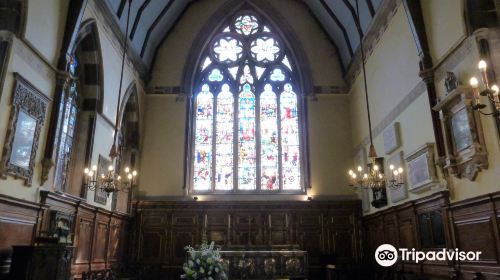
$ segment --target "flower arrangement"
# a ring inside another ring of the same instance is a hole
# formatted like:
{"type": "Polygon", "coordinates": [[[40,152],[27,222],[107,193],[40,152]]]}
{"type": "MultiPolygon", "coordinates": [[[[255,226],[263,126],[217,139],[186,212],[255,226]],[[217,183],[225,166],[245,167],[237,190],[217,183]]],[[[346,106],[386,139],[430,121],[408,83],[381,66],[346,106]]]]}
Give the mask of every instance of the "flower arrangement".
{"type": "Polygon", "coordinates": [[[214,241],[209,246],[205,240],[198,250],[190,246],[186,246],[185,249],[189,254],[187,262],[183,266],[184,273],[181,277],[181,279],[192,279],[215,280],[226,280],[228,279],[225,273],[225,266],[223,261],[220,256],[219,249],[214,248],[214,241]]]}

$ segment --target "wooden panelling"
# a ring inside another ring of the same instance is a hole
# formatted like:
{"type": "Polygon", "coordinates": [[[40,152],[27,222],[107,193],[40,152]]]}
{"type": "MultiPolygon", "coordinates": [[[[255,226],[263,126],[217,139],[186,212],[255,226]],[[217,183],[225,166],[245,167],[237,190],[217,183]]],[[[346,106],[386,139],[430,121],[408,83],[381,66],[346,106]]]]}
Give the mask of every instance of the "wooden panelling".
{"type": "Polygon", "coordinates": [[[124,259],[127,252],[126,248],[127,238],[126,232],[129,216],[124,214],[109,211],[90,205],[78,198],[70,195],[41,191],[41,204],[45,206],[45,212],[43,216],[43,224],[39,227],[44,230],[48,230],[48,212],[54,210],[64,212],[75,216],[73,243],[75,247],[72,269],[72,276],[76,279],[80,279],[83,272],[96,271],[123,266],[124,259]]]}
{"type": "Polygon", "coordinates": [[[126,240],[126,227],[127,223],[121,217],[112,216],[110,224],[110,231],[108,243],[108,262],[112,264],[122,261],[124,261],[120,259],[123,258],[125,252],[126,240]]]}
{"type": "Polygon", "coordinates": [[[73,258],[72,271],[73,277],[80,278],[82,272],[92,270],[99,270],[121,265],[124,260],[126,239],[126,229],[129,219],[127,215],[107,211],[87,204],[78,198],[51,192],[41,191],[41,203],[33,203],[0,194],[0,279],[4,279],[10,268],[10,261],[13,245],[32,245],[36,236],[42,231],[47,231],[49,227],[49,217],[50,211],[60,211],[74,215],[75,219],[72,233],[75,250],[73,258]]]}
{"type": "Polygon", "coordinates": [[[147,262],[160,262],[164,256],[162,256],[165,240],[166,242],[166,237],[163,230],[145,230],[140,237],[140,260],[147,262]]]}
{"type": "Polygon", "coordinates": [[[312,279],[321,279],[322,262],[326,258],[335,256],[338,263],[352,263],[357,261],[361,250],[358,224],[360,220],[361,206],[359,201],[314,201],[310,202],[290,201],[286,203],[276,202],[228,202],[199,202],[137,201],[136,206],[135,248],[136,254],[132,261],[145,268],[153,266],[164,268],[163,273],[172,279],[177,279],[186,255],[184,247],[188,245],[196,245],[200,243],[206,230],[208,240],[221,245],[241,246],[254,245],[284,245],[297,244],[308,253],[312,279]]]}
{"type": "Polygon", "coordinates": [[[181,265],[185,262],[186,258],[186,253],[184,247],[188,245],[199,244],[200,240],[199,233],[197,229],[193,228],[174,228],[171,233],[172,237],[169,246],[166,247],[170,249],[170,263],[174,265],[181,265]]]}
{"type": "Polygon", "coordinates": [[[419,274],[424,274],[432,279],[500,279],[500,238],[499,231],[500,193],[494,193],[458,202],[450,203],[448,192],[442,191],[417,200],[393,207],[363,218],[366,249],[364,256],[367,263],[374,263],[373,253],[379,245],[386,243],[392,244],[397,248],[405,248],[421,250],[428,250],[445,248],[458,249],[464,251],[481,251],[482,253],[479,261],[444,261],[424,262],[417,264],[409,262],[395,266],[392,268],[399,273],[413,272],[419,274]]]}
{"type": "Polygon", "coordinates": [[[41,205],[20,200],[3,195],[0,195],[0,279],[3,279],[2,276],[8,273],[10,267],[12,251],[12,245],[30,245],[33,240],[33,235],[36,230],[39,215],[43,208],[41,205]]]}
{"type": "Polygon", "coordinates": [[[88,264],[90,261],[90,250],[91,242],[93,234],[93,220],[88,219],[78,216],[76,226],[75,236],[79,237],[74,239],[76,250],[74,260],[74,264],[88,264]]]}

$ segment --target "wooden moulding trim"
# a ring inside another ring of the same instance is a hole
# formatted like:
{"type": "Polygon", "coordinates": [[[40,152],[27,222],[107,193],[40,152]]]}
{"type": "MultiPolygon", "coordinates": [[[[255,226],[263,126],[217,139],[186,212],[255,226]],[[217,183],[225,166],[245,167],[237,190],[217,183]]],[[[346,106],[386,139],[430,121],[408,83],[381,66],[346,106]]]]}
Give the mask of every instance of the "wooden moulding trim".
{"type": "Polygon", "coordinates": [[[2,194],[0,194],[0,203],[4,204],[8,204],[22,207],[27,208],[38,211],[39,209],[43,207],[43,205],[42,204],[29,201],[21,199],[16,198],[2,194]]]}
{"type": "Polygon", "coordinates": [[[445,206],[449,205],[449,191],[439,191],[428,196],[404,203],[399,205],[393,206],[384,210],[365,216],[364,215],[364,219],[369,220],[374,219],[381,216],[389,214],[395,211],[400,211],[407,208],[414,207],[418,207],[425,204],[442,199],[445,206]]]}
{"type": "Polygon", "coordinates": [[[492,205],[490,210],[493,211],[500,208],[500,205],[495,205],[498,203],[500,204],[500,191],[490,193],[471,198],[466,199],[450,203],[449,200],[449,191],[440,191],[425,197],[386,209],[382,211],[368,215],[364,217],[365,220],[369,220],[377,218],[384,215],[392,214],[395,210],[399,211],[406,208],[411,207],[417,207],[417,211],[425,208],[429,209],[433,209],[446,207],[447,209],[454,210],[476,206],[476,205],[490,202],[492,205]],[[430,204],[432,203],[439,200],[443,201],[440,205],[430,204]]]}
{"type": "Polygon", "coordinates": [[[500,191],[490,193],[458,201],[454,202],[450,204],[450,208],[453,209],[468,207],[470,207],[474,205],[484,203],[490,201],[492,202],[490,203],[495,203],[495,201],[500,200],[500,191]]]}
{"type": "Polygon", "coordinates": [[[346,210],[352,211],[353,208],[357,208],[361,212],[361,203],[358,199],[351,201],[335,201],[331,202],[323,201],[319,202],[315,201],[299,201],[292,203],[288,203],[284,206],[282,201],[263,202],[257,201],[234,201],[221,203],[220,201],[173,202],[159,201],[141,201],[136,204],[135,212],[154,210],[183,209],[189,209],[194,211],[205,210],[251,210],[260,211],[277,209],[282,210],[288,209],[293,210],[295,209],[300,210],[313,210],[326,209],[339,211],[346,210]]]}
{"type": "Polygon", "coordinates": [[[126,219],[130,218],[130,214],[120,212],[112,211],[99,207],[89,204],[82,198],[73,195],[62,193],[56,192],[52,192],[43,190],[41,191],[42,199],[42,203],[50,206],[50,203],[46,203],[50,200],[66,204],[75,208],[75,212],[77,207],[81,209],[77,211],[86,211],[96,213],[100,213],[106,215],[110,217],[112,216],[121,218],[126,219]]]}

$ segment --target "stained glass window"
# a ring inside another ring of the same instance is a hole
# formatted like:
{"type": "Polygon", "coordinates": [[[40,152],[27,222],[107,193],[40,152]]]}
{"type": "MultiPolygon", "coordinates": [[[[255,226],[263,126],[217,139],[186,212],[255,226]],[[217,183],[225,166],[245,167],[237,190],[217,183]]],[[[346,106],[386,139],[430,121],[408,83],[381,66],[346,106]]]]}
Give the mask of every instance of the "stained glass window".
{"type": "Polygon", "coordinates": [[[298,117],[297,110],[297,95],[292,91],[292,87],[290,84],[286,84],[280,98],[281,124],[281,134],[282,154],[283,176],[282,174],[283,185],[283,189],[295,189],[298,187],[297,183],[300,179],[300,173],[299,156],[300,152],[299,145],[298,117]]]}
{"type": "Polygon", "coordinates": [[[296,77],[287,47],[270,26],[263,19],[252,12],[245,12],[230,19],[211,40],[207,46],[196,77],[193,113],[194,117],[192,155],[192,192],[260,192],[265,193],[285,191],[295,192],[304,190],[301,163],[302,159],[300,133],[300,102],[296,77]]]}
{"type": "Polygon", "coordinates": [[[213,95],[209,90],[209,85],[204,84],[196,99],[196,118],[195,141],[195,150],[194,171],[195,175],[194,186],[195,190],[211,190],[212,172],[212,142],[213,132],[212,134],[213,126],[213,95]]]}
{"type": "Polygon", "coordinates": [[[263,61],[264,62],[269,62],[273,61],[278,57],[280,50],[276,40],[274,38],[260,37],[251,43],[251,52],[253,57],[259,62],[263,61]]]}
{"type": "Polygon", "coordinates": [[[216,120],[217,124],[216,129],[216,183],[215,188],[219,190],[229,190],[233,189],[233,140],[234,122],[233,124],[234,116],[234,100],[233,95],[230,91],[229,85],[224,84],[217,98],[217,111],[216,120]]]}
{"type": "MultiPolygon", "coordinates": [[[[62,191],[65,191],[67,187],[71,156],[73,149],[78,111],[77,97],[78,99],[77,80],[72,80],[68,89],[64,94],[59,105],[59,114],[57,132],[58,138],[56,148],[57,148],[55,170],[55,184],[57,188],[62,191]]],[[[73,76],[77,76],[78,66],[78,62],[75,56],[70,58],[69,69],[69,73],[73,76]]]]}
{"type": "Polygon", "coordinates": [[[279,188],[278,179],[279,169],[278,158],[279,160],[278,141],[278,122],[277,118],[278,114],[277,105],[277,99],[276,94],[272,91],[272,87],[269,83],[264,86],[264,91],[260,97],[260,103],[261,149],[261,189],[266,190],[274,190],[279,188]]]}

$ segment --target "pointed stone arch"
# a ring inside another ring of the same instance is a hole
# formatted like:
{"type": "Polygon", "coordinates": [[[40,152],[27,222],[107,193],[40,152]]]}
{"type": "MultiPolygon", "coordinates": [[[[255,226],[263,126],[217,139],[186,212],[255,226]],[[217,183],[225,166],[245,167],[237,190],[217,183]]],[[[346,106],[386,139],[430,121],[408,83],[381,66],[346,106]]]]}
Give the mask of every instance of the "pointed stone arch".
{"type": "MultiPolygon", "coordinates": [[[[187,111],[186,141],[185,154],[185,181],[184,188],[191,186],[188,190],[191,192],[193,173],[192,161],[194,153],[194,117],[195,95],[200,89],[200,81],[199,73],[209,49],[215,38],[222,35],[223,25],[227,24],[237,16],[247,12],[255,15],[263,20],[271,31],[270,38],[275,38],[283,50],[279,56],[280,62],[283,57],[290,63],[290,75],[293,85],[293,90],[297,92],[298,106],[300,113],[299,123],[300,145],[300,183],[302,191],[310,187],[310,170],[307,133],[307,96],[313,94],[311,73],[308,62],[302,47],[300,41],[284,17],[280,15],[279,11],[268,2],[260,0],[251,1],[247,0],[229,0],[220,7],[211,17],[199,32],[193,43],[186,62],[183,75],[182,93],[186,99],[187,111]]],[[[262,184],[261,174],[257,175],[257,185],[262,184]]],[[[280,163],[278,169],[280,169],[279,176],[285,176],[280,163]]],[[[263,90],[264,82],[260,81],[259,90],[263,90]]],[[[260,33],[267,32],[259,27],[260,33]]],[[[261,144],[256,144],[259,151],[261,144]]],[[[242,71],[242,65],[238,65],[241,69],[236,71],[242,71]]],[[[280,184],[280,191],[284,190],[280,184]]],[[[258,169],[260,164],[256,163],[258,169]]],[[[257,128],[261,126],[257,123],[257,128]]],[[[260,186],[256,188],[260,190],[260,186]]]]}
{"type": "Polygon", "coordinates": [[[100,39],[96,21],[93,19],[88,19],[82,23],[74,45],[74,47],[70,54],[78,59],[79,67],[80,88],[82,97],[82,110],[87,111],[95,111],[102,114],[104,95],[104,73],[102,55],[102,51],[100,43],[100,39]]]}

